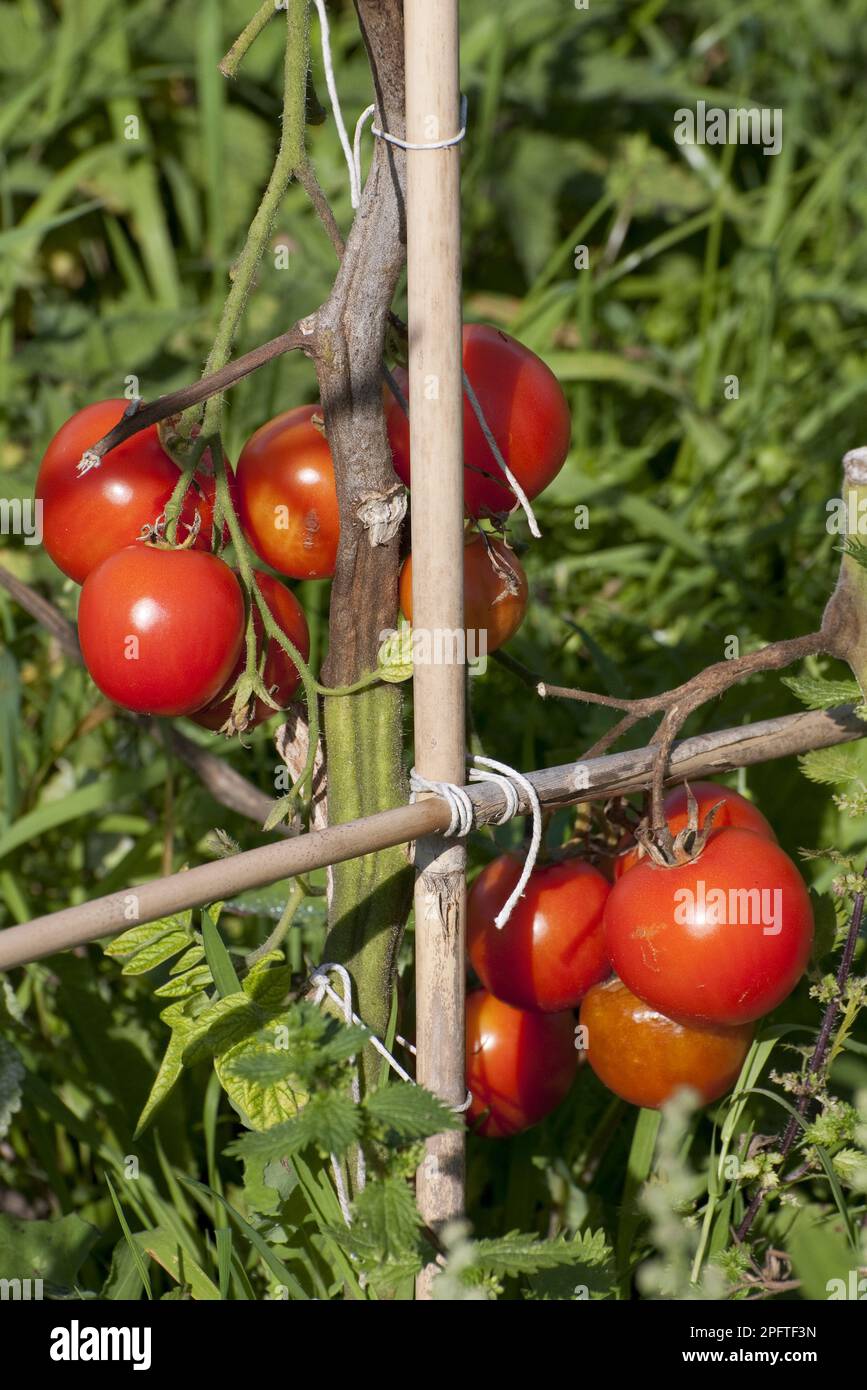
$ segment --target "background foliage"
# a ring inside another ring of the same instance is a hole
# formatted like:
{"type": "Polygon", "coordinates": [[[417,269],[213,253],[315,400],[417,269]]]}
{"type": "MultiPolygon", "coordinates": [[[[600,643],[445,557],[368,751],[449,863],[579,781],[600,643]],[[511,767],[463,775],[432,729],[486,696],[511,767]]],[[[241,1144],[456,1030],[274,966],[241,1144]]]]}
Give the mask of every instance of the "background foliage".
{"type": "MultiPolygon", "coordinates": [[[[720,657],[732,635],[742,650],[816,627],[837,566],[824,505],[837,491],[840,455],[864,440],[867,247],[864,145],[865,0],[605,3],[577,12],[567,0],[463,0],[463,82],[471,113],[464,155],[465,315],[505,326],[547,359],[566,387],[575,420],[570,461],[537,508],[544,539],[523,554],[534,594],[528,619],[509,651],[537,673],[616,694],[641,695],[673,684],[720,657]],[[783,153],[768,159],[757,146],[680,148],[673,143],[673,111],[698,101],[783,108],[783,153]],[[574,269],[577,245],[589,246],[591,270],[574,269]],[[739,399],[723,396],[728,375],[740,379],[739,399]],[[575,527],[578,505],[590,507],[589,529],[575,527]]],[[[0,413],[0,494],[29,497],[43,447],[61,421],[87,400],[120,393],[130,373],[148,398],[194,378],[206,354],[232,263],[270,167],[279,116],[280,34],[272,24],[229,84],[216,64],[253,8],[246,0],[13,0],[0,6],[0,413]],[[123,138],[129,115],[140,118],[140,140],[123,138]]],[[[418,1233],[405,1200],[406,1142],[432,1121],[381,1128],[382,1172],[366,1250],[345,1250],[319,1155],[276,1196],[250,1152],[224,1153],[239,1128],[206,1055],[189,1063],[150,1130],[132,1139],[168,1037],[149,984],[92,948],[30,968],[9,982],[0,1066],[0,1243],[29,1239],[51,1285],[125,1297],[192,1288],[193,1297],[244,1297],[278,1285],[294,1296],[375,1292],[357,1273],[390,1257],[399,1268],[379,1292],[405,1294],[418,1233]],[[139,1183],[124,1181],[127,1155],[139,1157],[139,1183]],[[243,1215],[231,1239],[224,1198],[243,1215]]],[[[261,841],[254,827],[216,808],[195,780],[131,722],[114,716],[33,622],[0,593],[0,927],[204,858],[216,824],[245,848],[261,841]]],[[[610,1296],[630,1290],[630,1264],[654,1249],[674,1287],[643,1271],[645,1296],[685,1296],[696,1231],[710,1209],[711,1250],[723,1248],[736,1191],[708,1198],[709,1155],[732,1109],[669,1116],[647,1201],[655,1121],[621,1106],[583,1073],[571,1099],[546,1125],[506,1144],[471,1142],[470,1211],[477,1236],[494,1239],[516,1229],[582,1243],[545,1270],[516,1243],[510,1257],[456,1234],[449,1264],[452,1296],[573,1297],[576,1284],[610,1296]],[[698,1203],[695,1229],[681,1218],[698,1203]]],[[[540,704],[512,673],[495,664],[472,684],[473,734],[483,750],[527,769],[572,759],[608,724],[600,711],[540,704]]],[[[334,255],[297,186],[285,200],[275,240],[289,248],[288,270],[266,257],[237,349],[271,338],[326,297],[334,255]]],[[[830,847],[862,859],[864,817],[841,812],[827,784],[806,780],[793,760],[754,769],[737,784],[757,797],[787,849],[830,847]]],[[[825,1272],[860,1262],[852,1244],[864,1197],[838,1194],[825,1174],[764,1230],[790,1252],[802,1295],[824,1297],[825,1272]]],[[[271,414],[315,397],[310,366],[296,353],[244,380],[227,398],[229,454],[271,414]]],[[[694,719],[694,730],[798,709],[796,696],[773,677],[752,681],[694,719]]],[[[330,5],[341,100],[352,117],[369,102],[369,78],[350,4],[330,5]]],[[[235,950],[264,940],[287,897],[283,886],[225,907],[220,926],[235,950]]],[[[330,118],[308,131],[316,170],[344,228],[351,217],[345,171],[330,118]]],[[[74,616],[75,594],[39,551],[4,537],[3,562],[74,616]]],[[[319,959],[324,929],[320,897],[300,907],[287,953],[295,975],[319,959]]],[[[246,746],[208,743],[268,791],[276,773],[272,741],[260,730],[246,746]]],[[[846,1103],[867,1085],[864,1026],[835,1062],[834,1087],[846,1103]]],[[[741,1132],[774,1133],[785,1117],[778,1101],[757,1095],[737,1112],[741,1132]]],[[[314,665],[326,642],[327,586],[298,586],[311,622],[314,665]]],[[[815,1026],[819,1006],[804,986],[774,1022],[815,1026]]],[[[796,1065],[771,1034],[763,1073],[796,1065]]],[[[816,859],[804,871],[824,891],[840,868],[816,859]]],[[[833,1143],[858,1153],[849,1112],[833,1143]]],[[[863,791],[861,763],[846,765],[847,790],[863,791]]],[[[170,957],[155,962],[157,986],[170,984],[170,957]]],[[[313,1146],[342,1150],[328,1125],[313,1146]]],[[[491,855],[493,841],[478,840],[475,863],[491,855]]],[[[408,987],[401,1024],[412,1031],[408,987]]]]}

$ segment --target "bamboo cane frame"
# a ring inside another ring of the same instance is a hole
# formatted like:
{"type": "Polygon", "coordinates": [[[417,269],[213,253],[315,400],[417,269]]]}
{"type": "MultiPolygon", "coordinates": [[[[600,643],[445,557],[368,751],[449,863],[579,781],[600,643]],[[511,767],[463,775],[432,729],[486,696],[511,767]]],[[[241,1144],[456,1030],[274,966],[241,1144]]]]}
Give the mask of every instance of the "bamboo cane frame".
{"type": "MultiPolygon", "coordinates": [[[[463,405],[461,331],[460,146],[412,151],[407,160],[407,241],[410,410],[412,490],[413,626],[424,634],[463,631],[463,405]]],[[[427,833],[416,841],[415,939],[417,1080],[451,1106],[458,1106],[465,1097],[464,1022],[466,855],[464,844],[427,833]]],[[[458,0],[408,0],[405,7],[406,139],[417,145],[449,139],[458,131],[460,105],[458,0]]],[[[432,658],[414,664],[414,758],[419,774],[427,779],[462,784],[465,776],[465,664],[432,658]]],[[[456,1129],[429,1139],[415,1186],[422,1219],[434,1230],[464,1213],[464,1131],[456,1129]]],[[[418,1297],[428,1298],[432,1271],[424,1270],[418,1282],[418,1297]]]]}
{"type": "MultiPolygon", "coordinates": [[[[434,796],[418,802],[251,850],[211,864],[206,864],[11,927],[0,932],[0,970],[7,970],[117,933],[138,922],[142,923],[358,856],[441,832],[447,828],[451,814],[445,801],[434,796]],[[130,917],[130,898],[138,899],[138,916],[130,917]]],[[[823,711],[806,712],[703,734],[675,743],[668,765],[667,783],[682,782],[854,740],[867,736],[867,727],[849,705],[823,711]]],[[[544,809],[554,809],[636,792],[646,788],[656,753],[654,744],[643,748],[527,773],[544,809]]],[[[503,793],[496,785],[475,783],[464,788],[474,806],[477,825],[496,821],[506,808],[503,793]]],[[[528,811],[526,795],[519,791],[519,815],[528,811]]]]}

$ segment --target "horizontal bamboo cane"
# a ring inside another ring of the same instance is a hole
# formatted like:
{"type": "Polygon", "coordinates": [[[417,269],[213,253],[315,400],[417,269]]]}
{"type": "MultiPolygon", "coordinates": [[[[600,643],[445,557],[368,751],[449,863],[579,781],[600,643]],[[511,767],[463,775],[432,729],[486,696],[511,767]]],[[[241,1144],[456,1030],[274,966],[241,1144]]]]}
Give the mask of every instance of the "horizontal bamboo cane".
{"type": "MultiPolygon", "coordinates": [[[[445,800],[429,797],[423,801],[264,846],[20,924],[0,932],[0,970],[9,969],[164,916],[218,900],[289,877],[445,830],[451,817],[445,800]]],[[[857,718],[851,705],[824,711],[807,712],[699,735],[674,744],[667,781],[693,779],[857,739],[867,734],[867,725],[857,718]]],[[[647,785],[656,749],[652,746],[528,773],[544,808],[551,809],[638,791],[647,785]]],[[[475,808],[478,825],[496,820],[505,808],[503,793],[494,783],[468,785],[466,790],[475,808]]],[[[519,793],[519,813],[529,810],[525,793],[519,793]]]]}

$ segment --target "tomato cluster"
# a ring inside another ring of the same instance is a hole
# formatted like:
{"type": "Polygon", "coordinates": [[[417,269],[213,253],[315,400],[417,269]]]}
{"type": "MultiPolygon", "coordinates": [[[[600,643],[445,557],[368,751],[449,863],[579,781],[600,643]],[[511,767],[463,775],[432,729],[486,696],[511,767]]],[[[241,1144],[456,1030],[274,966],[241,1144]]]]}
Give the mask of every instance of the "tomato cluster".
{"type": "Polygon", "coordinates": [[[691,790],[677,788],[665,800],[665,815],[674,839],[673,862],[657,863],[636,845],[622,848],[612,886],[598,870],[574,856],[536,865],[508,921],[499,929],[494,921],[519,880],[521,862],[510,854],[492,861],[475,880],[468,901],[468,955],[483,988],[470,996],[467,1014],[467,1083],[473,1095],[469,1116],[479,1134],[498,1138],[537,1123],[564,1098],[577,1068],[572,1010],[580,1006],[580,1034],[587,1062],[604,1085],[631,1104],[657,1109],[681,1087],[691,1087],[705,1105],[723,1095],[735,1083],[751,1043],[756,1020],[777,1007],[791,992],[806,969],[814,932],[809,894],[795,866],[779,846],[770,824],[749,801],[727,788],[703,782],[691,790]]]}
{"type": "MultiPolygon", "coordinates": [[[[178,467],[164,447],[157,425],[140,430],[81,473],[78,466],[83,454],[122,419],[129,402],[112,399],[90,404],[70,418],[50,441],[37,475],[36,498],[42,505],[44,546],[56,565],[82,588],[78,628],[84,660],[97,686],[114,702],[137,712],[192,716],[207,729],[232,728],[235,691],[247,665],[245,631],[251,621],[260,677],[275,707],[286,706],[300,677],[288,651],[273,634],[266,642],[262,612],[219,554],[230,539],[227,523],[215,537],[216,486],[209,451],[205,451],[183,501],[173,547],[164,542],[165,510],[181,477],[178,467]]],[[[332,578],[335,572],[340,529],[334,466],[319,405],[305,405],[281,414],[257,429],[242,449],[235,472],[228,471],[229,496],[247,540],[258,557],[281,576],[301,580],[332,578]]],[[[536,496],[563,465],[569,441],[569,409],[555,377],[536,355],[497,329],[471,325],[464,332],[464,368],[503,458],[528,496],[536,496]]],[[[503,541],[478,529],[468,534],[465,549],[466,626],[476,637],[475,652],[492,652],[514,634],[527,612],[527,579],[516,555],[503,541]]],[[[518,501],[467,399],[464,442],[467,514],[475,526],[482,517],[501,522],[518,501]]],[[[274,623],[305,661],[310,652],[306,617],[292,592],[262,570],[253,579],[274,623]]],[[[387,428],[397,474],[410,483],[408,419],[397,397],[387,395],[387,428]]],[[[400,575],[400,603],[406,618],[412,620],[412,555],[408,555],[400,575]]],[[[242,716],[245,728],[268,719],[273,707],[257,695],[242,716]]],[[[406,374],[396,371],[403,393],[407,391],[406,374]]]]}
{"type": "MultiPolygon", "coordinates": [[[[224,728],[232,713],[234,688],[245,667],[246,602],[237,576],[214,550],[230,539],[227,525],[214,537],[216,485],[207,451],[182,504],[175,548],[161,540],[161,520],[181,473],[162,445],[157,427],[145,428],[107,453],[97,465],[79,474],[81,454],[122,419],[127,402],[109,399],[86,407],[64,424],[48,446],[37,477],[36,498],[42,503],[44,547],[61,570],[82,586],[78,617],[81,652],[94,682],[109,699],[133,711],[167,716],[188,715],[207,728],[224,728]]],[[[303,500],[286,488],[290,521],[301,513],[310,534],[327,533],[330,556],[320,549],[303,570],[284,552],[282,573],[331,573],[336,551],[336,501],[328,448],[321,433],[310,423],[315,407],[300,411],[302,429],[287,430],[283,416],[255,434],[242,453],[237,474],[229,476],[230,500],[242,514],[256,552],[270,559],[269,538],[276,533],[262,490],[262,470],[300,475],[308,486],[316,462],[320,466],[319,482],[303,500]],[[260,437],[270,430],[270,453],[260,437]],[[331,530],[314,518],[327,514],[331,530]]],[[[286,706],[300,680],[290,656],[275,637],[266,638],[258,605],[253,604],[251,616],[261,679],[276,707],[286,706]]],[[[292,592],[268,573],[256,572],[253,579],[274,621],[305,661],[309,653],[309,632],[303,610],[292,592]]],[[[258,696],[251,704],[246,726],[262,722],[275,710],[258,696]]]]}

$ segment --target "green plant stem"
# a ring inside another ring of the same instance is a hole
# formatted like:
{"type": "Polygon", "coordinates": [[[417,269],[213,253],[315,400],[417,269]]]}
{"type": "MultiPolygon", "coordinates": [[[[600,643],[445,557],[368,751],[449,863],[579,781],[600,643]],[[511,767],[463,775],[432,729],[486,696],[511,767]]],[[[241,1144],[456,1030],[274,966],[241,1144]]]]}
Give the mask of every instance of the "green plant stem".
{"type": "Polygon", "coordinates": [[[245,965],[250,968],[270,953],[280,947],[291,925],[297,911],[307,894],[307,889],[302,879],[296,878],[292,883],[284,909],[274,929],[265,941],[245,957],[245,965]]]}
{"type": "Polygon", "coordinates": [[[254,41],[278,11],[274,0],[263,0],[262,4],[242,31],[219,64],[220,71],[227,77],[234,77],[240,64],[254,41]]]}
{"type": "MultiPolygon", "coordinates": [[[[411,898],[412,873],[405,848],[401,846],[360,857],[335,867],[332,876],[333,890],[325,958],[342,961],[353,978],[359,1015],[377,1036],[384,1037],[389,1023],[395,955],[411,898]]],[[[338,824],[406,802],[401,745],[400,688],[383,686],[354,695],[326,700],[324,714],[328,749],[337,750],[334,773],[328,777],[329,824],[338,824]]],[[[376,1086],[381,1058],[369,1047],[363,1054],[362,1071],[366,1085],[376,1086]]]]}
{"type": "MultiPolygon", "coordinates": [[[[309,0],[287,0],[287,26],[284,62],[284,87],[280,145],[266,190],[248,231],[244,247],[234,267],[231,287],[225,302],[219,326],[203,372],[204,377],[226,365],[262,257],[267,246],[277,213],[292,177],[305,162],[305,141],[306,81],[309,56],[309,0]]],[[[223,397],[221,392],[207,400],[202,432],[210,437],[219,426],[223,397]]],[[[182,417],[179,429],[182,434],[188,434],[197,420],[198,407],[191,407],[182,417]]]]}

